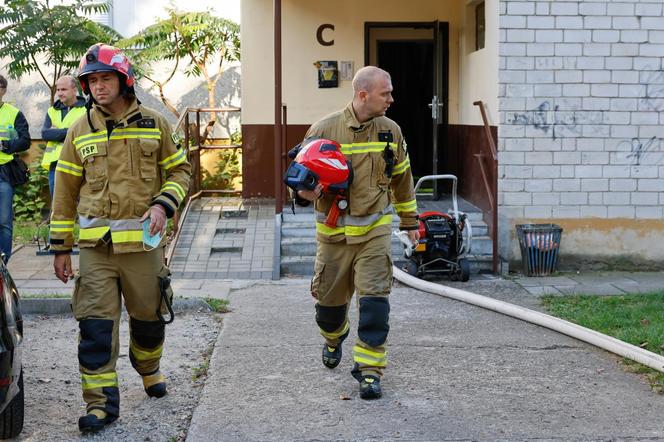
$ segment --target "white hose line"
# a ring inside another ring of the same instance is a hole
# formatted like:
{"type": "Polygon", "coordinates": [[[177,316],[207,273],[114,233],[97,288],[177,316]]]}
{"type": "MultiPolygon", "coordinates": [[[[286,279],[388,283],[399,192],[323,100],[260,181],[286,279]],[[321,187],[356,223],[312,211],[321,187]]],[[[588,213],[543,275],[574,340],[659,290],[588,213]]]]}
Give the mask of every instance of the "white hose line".
{"type": "Polygon", "coordinates": [[[664,373],[664,357],[649,351],[595,331],[543,313],[538,312],[522,307],[466,291],[425,281],[408,274],[393,265],[394,277],[401,282],[416,289],[450,298],[497,312],[550,329],[588,343],[621,356],[625,357],[664,373]]]}

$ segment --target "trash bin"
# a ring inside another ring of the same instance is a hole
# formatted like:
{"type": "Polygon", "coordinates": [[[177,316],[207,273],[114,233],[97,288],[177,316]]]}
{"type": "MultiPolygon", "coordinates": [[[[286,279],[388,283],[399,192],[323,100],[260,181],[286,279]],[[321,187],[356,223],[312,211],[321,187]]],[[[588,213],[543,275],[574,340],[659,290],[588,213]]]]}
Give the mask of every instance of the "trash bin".
{"type": "Polygon", "coordinates": [[[562,228],[555,224],[518,224],[516,226],[521,252],[523,271],[527,276],[546,276],[552,274],[556,270],[562,232],[562,228]]]}

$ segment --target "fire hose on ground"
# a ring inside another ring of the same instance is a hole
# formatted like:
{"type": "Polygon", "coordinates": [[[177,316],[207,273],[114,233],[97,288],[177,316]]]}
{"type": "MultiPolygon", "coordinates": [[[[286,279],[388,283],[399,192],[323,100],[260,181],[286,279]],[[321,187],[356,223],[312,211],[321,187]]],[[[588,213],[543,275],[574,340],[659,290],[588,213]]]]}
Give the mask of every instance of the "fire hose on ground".
{"type": "Polygon", "coordinates": [[[483,296],[470,292],[422,280],[406,273],[394,265],[393,270],[394,277],[403,284],[422,291],[442,296],[494,311],[512,317],[553,330],[593,345],[618,355],[632,360],[664,373],[664,357],[649,351],[576,324],[542,313],[502,301],[483,296]]]}

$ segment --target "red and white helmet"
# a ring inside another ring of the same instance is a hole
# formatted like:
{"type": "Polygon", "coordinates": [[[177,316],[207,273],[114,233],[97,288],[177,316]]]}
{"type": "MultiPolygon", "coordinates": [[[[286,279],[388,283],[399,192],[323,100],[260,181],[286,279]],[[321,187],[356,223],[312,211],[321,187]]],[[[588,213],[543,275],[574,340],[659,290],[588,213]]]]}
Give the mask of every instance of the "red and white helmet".
{"type": "Polygon", "coordinates": [[[336,141],[320,138],[308,138],[299,147],[292,150],[289,156],[294,156],[294,160],[289,167],[284,178],[285,183],[290,187],[297,190],[313,190],[317,184],[321,184],[323,192],[340,192],[348,189],[352,180],[352,168],[341,151],[341,147],[336,141]]]}
{"type": "Polygon", "coordinates": [[[83,92],[87,94],[89,93],[85,79],[88,74],[99,72],[117,72],[125,77],[124,86],[131,88],[135,82],[135,75],[132,66],[128,59],[122,51],[115,47],[101,43],[97,43],[89,48],[85,55],[81,59],[78,71],[78,76],[83,92]]]}

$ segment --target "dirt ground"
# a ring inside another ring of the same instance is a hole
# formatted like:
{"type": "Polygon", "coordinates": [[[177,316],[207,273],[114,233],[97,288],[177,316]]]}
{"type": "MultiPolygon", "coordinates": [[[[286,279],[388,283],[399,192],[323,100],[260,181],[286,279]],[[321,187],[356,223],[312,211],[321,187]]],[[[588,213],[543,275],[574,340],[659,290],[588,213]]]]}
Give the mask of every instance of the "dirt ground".
{"type": "Polygon", "coordinates": [[[24,337],[25,425],[19,440],[32,441],[102,440],[107,441],[183,441],[204,382],[208,359],[222,324],[222,315],[205,311],[190,311],[177,314],[174,323],[167,325],[165,347],[161,368],[167,379],[169,395],[161,399],[149,398],[144,392],[140,378],[130,365],[128,354],[128,319],[123,315],[120,332],[120,355],[117,368],[120,384],[120,418],[97,435],[82,437],[77,426],[78,418],[86,412],[81,396],[77,357],[78,325],[72,316],[25,316],[24,337]]]}

